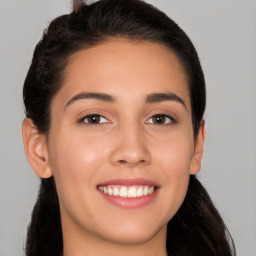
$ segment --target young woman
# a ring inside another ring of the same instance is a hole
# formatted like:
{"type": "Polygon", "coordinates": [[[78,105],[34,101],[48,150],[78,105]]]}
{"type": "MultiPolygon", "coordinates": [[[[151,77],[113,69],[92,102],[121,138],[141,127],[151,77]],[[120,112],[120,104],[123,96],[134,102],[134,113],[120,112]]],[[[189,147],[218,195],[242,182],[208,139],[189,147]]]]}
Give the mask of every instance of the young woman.
{"type": "Polygon", "coordinates": [[[172,255],[208,255],[235,255],[231,237],[207,193],[195,176],[200,171],[205,135],[203,116],[206,100],[204,77],[197,54],[191,42],[184,32],[167,16],[150,5],[138,0],[102,0],[90,5],[75,1],[73,13],[59,17],[52,22],[37,46],[24,86],[24,101],[27,117],[23,124],[23,135],[26,154],[30,165],[41,179],[41,186],[28,231],[26,250],[26,256],[55,255],[73,256],[88,255],[122,256],[131,255],[163,256],[172,255]]]}

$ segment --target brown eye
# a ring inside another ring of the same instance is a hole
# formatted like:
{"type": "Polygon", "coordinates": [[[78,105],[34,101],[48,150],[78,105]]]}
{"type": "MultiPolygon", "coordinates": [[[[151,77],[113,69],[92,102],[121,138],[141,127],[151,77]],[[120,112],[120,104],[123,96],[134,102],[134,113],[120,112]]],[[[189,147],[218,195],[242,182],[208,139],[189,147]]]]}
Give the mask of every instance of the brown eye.
{"type": "Polygon", "coordinates": [[[95,114],[91,114],[93,115],[89,115],[83,118],[82,121],[87,124],[99,124],[108,122],[107,119],[106,120],[103,116],[95,114]]]}
{"type": "Polygon", "coordinates": [[[172,117],[162,114],[157,114],[159,115],[155,115],[151,117],[148,121],[148,123],[152,124],[163,125],[169,124],[173,122],[175,122],[175,121],[172,117]]]}

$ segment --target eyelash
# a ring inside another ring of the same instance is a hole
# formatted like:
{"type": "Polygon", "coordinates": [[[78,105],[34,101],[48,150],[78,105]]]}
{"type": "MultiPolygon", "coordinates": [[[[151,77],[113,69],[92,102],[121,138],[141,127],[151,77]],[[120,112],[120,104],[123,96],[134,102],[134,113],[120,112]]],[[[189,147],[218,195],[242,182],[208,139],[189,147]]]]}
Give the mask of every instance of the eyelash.
{"type": "Polygon", "coordinates": [[[147,123],[152,124],[161,125],[169,125],[173,124],[177,122],[176,119],[169,115],[164,114],[160,113],[162,114],[156,114],[149,118],[148,120],[152,119],[153,118],[158,118],[156,117],[160,118],[159,117],[162,119],[163,117],[165,121],[166,122],[166,119],[169,119],[169,122],[168,123],[162,123],[164,124],[161,123],[159,124],[151,122],[149,123],[147,120],[147,123]]]}
{"type": "Polygon", "coordinates": [[[87,115],[80,119],[79,120],[78,122],[81,123],[88,125],[99,126],[97,125],[102,125],[102,123],[87,123],[86,124],[85,119],[91,118],[89,117],[93,118],[91,117],[103,118],[108,121],[103,123],[103,124],[105,123],[109,123],[109,121],[103,116],[99,114],[90,114],[88,115],[87,115]]]}
{"type": "MultiPolygon", "coordinates": [[[[177,123],[176,119],[169,115],[164,114],[160,113],[161,114],[156,114],[150,117],[146,122],[147,124],[154,125],[163,125],[165,126],[170,125],[176,123],[177,123]],[[147,121],[153,118],[157,118],[158,117],[164,118],[164,120],[165,122],[161,124],[161,123],[159,124],[152,122],[147,121]],[[169,119],[168,123],[165,123],[167,118],[168,119],[169,119]]],[[[109,122],[104,116],[94,113],[96,114],[91,114],[87,115],[77,121],[80,123],[82,123],[86,125],[94,126],[98,126],[109,122]],[[102,118],[106,120],[106,122],[100,123],[91,123],[85,122],[85,119],[92,118],[94,117],[102,119],[100,118],[102,118]]]]}

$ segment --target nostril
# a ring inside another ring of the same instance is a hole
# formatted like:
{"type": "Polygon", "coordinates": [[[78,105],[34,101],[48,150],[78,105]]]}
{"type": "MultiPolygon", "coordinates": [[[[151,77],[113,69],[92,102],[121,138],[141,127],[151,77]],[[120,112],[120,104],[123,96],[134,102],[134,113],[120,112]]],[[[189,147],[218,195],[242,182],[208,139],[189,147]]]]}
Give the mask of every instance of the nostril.
{"type": "Polygon", "coordinates": [[[133,161],[119,160],[119,162],[118,160],[119,164],[129,166],[127,167],[132,167],[137,166],[141,164],[143,164],[147,162],[146,160],[133,161]]]}

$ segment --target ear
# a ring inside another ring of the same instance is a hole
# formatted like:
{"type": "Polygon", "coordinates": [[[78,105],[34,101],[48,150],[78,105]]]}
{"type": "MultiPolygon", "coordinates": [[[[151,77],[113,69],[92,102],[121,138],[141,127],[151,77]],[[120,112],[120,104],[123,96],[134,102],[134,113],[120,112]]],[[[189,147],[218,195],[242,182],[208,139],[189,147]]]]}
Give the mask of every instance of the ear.
{"type": "Polygon", "coordinates": [[[28,161],[30,165],[36,174],[42,178],[48,178],[52,176],[52,172],[49,163],[48,153],[46,139],[46,135],[39,132],[39,131],[30,118],[28,118],[23,121],[22,130],[23,141],[26,155],[28,161]]]}
{"type": "Polygon", "coordinates": [[[206,135],[205,127],[205,123],[204,120],[201,124],[198,135],[197,136],[195,140],[194,146],[194,150],[191,163],[190,170],[190,174],[195,175],[200,171],[204,148],[205,135],[206,135]]]}

